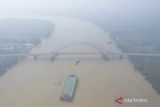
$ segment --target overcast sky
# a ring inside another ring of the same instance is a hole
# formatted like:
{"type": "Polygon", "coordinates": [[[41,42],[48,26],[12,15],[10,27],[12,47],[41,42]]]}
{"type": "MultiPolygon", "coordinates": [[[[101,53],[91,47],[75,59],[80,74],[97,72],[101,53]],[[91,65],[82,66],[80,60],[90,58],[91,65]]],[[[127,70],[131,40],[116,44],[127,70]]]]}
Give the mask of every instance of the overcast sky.
{"type": "Polygon", "coordinates": [[[104,8],[108,11],[120,11],[133,10],[137,11],[137,10],[149,12],[158,11],[160,11],[159,8],[160,10],[159,6],[160,0],[0,0],[0,12],[3,13],[9,12],[24,11],[45,11],[49,10],[56,11],[61,11],[75,9],[82,9],[87,8],[85,9],[98,8],[106,7],[104,8]]]}

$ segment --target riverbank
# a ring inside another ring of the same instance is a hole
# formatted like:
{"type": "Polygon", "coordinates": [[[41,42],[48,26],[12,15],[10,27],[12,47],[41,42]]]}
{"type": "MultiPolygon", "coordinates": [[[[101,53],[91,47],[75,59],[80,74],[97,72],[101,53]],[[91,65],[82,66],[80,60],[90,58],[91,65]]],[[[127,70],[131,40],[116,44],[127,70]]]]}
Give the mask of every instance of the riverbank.
{"type": "MultiPolygon", "coordinates": [[[[159,42],[160,39],[158,34],[159,33],[154,30],[150,29],[150,30],[138,29],[134,31],[127,31],[129,30],[121,31],[115,31],[111,32],[112,37],[116,42],[117,46],[124,52],[132,53],[147,53],[156,54],[160,53],[160,49],[159,42]],[[154,31],[156,32],[153,32],[154,31]]],[[[160,59],[159,57],[149,56],[130,56],[129,59],[134,65],[134,68],[139,71],[152,86],[157,92],[158,93],[160,94],[160,77],[159,79],[160,71],[160,59]]]]}
{"type": "MultiPolygon", "coordinates": [[[[76,63],[79,57],[73,56],[69,56],[72,60],[58,60],[62,57],[61,55],[52,63],[48,60],[40,60],[36,61],[32,60],[24,60],[16,66],[8,71],[5,75],[1,77],[0,82],[1,91],[0,92],[0,106],[7,107],[29,107],[76,107],[107,107],[105,106],[114,107],[119,107],[119,105],[114,102],[115,98],[121,96],[134,96],[145,97],[149,99],[149,104],[136,104],[126,105],[126,107],[157,107],[159,104],[159,100],[160,98],[150,85],[134,68],[131,62],[127,59],[121,60],[117,59],[106,61],[102,59],[101,55],[97,56],[98,60],[81,60],[77,67],[76,63]],[[59,100],[59,97],[62,90],[65,79],[68,75],[73,73],[79,77],[79,84],[77,88],[74,100],[72,103],[66,103],[59,100]],[[55,83],[60,83],[60,85],[53,84],[55,83]]],[[[59,17],[48,17],[43,18],[55,23],[56,27],[55,32],[53,32],[51,38],[42,40],[42,43],[33,49],[30,53],[37,53],[52,52],[62,46],[71,42],[77,42],[82,41],[91,42],[96,42],[97,45],[103,47],[109,52],[118,52],[120,51],[115,44],[109,45],[107,41],[112,41],[108,33],[102,30],[91,23],[73,18],[59,17]]],[[[85,51],[94,52],[99,52],[95,48],[88,46],[84,46],[79,45],[68,47],[60,52],[76,51],[87,52],[85,51]]]]}
{"type": "MultiPolygon", "coordinates": [[[[54,25],[48,21],[44,20],[23,19],[19,18],[13,18],[9,19],[8,18],[4,19],[1,19],[0,22],[0,54],[26,53],[30,52],[32,49],[33,48],[40,44],[42,39],[47,38],[49,38],[54,30],[54,25]]],[[[0,56],[0,76],[2,76],[9,69],[16,64],[21,60],[24,59],[20,56],[0,56]]]]}

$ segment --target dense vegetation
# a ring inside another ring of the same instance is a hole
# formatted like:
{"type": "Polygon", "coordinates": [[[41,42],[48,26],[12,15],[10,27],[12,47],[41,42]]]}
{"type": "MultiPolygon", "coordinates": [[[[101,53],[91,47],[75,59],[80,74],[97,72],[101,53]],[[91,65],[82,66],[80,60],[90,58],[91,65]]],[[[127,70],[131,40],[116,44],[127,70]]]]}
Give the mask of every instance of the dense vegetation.
{"type": "MultiPolygon", "coordinates": [[[[2,19],[4,20],[0,20],[0,54],[15,53],[29,52],[33,47],[41,43],[41,39],[50,37],[54,29],[54,25],[51,23],[47,21],[41,20],[34,20],[16,19],[2,19]]],[[[8,69],[18,62],[21,58],[22,57],[14,56],[0,56],[0,75],[3,75],[7,70],[8,69]]]]}
{"type": "Polygon", "coordinates": [[[0,75],[2,75],[11,67],[18,62],[19,57],[15,56],[17,57],[9,56],[7,57],[0,57],[0,75]]]}
{"type": "MultiPolygon", "coordinates": [[[[157,30],[151,28],[150,30],[143,30],[125,31],[112,31],[111,35],[115,40],[118,46],[125,52],[132,52],[149,53],[159,53],[160,55],[160,37],[160,32],[157,30]]],[[[156,57],[140,56],[130,56],[129,58],[134,65],[136,70],[140,71],[141,74],[145,76],[146,80],[148,80],[151,84],[154,89],[160,94],[160,57],[156,57]]]]}

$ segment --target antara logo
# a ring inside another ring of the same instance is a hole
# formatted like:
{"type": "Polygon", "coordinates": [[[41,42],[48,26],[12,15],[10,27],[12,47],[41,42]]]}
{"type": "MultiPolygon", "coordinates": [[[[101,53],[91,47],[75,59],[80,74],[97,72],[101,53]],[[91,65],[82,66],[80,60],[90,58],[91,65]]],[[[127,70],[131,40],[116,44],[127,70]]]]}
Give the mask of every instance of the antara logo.
{"type": "Polygon", "coordinates": [[[118,98],[117,99],[116,97],[115,102],[119,104],[132,103],[149,103],[147,99],[148,98],[129,98],[125,97],[127,98],[121,97],[118,98]]]}

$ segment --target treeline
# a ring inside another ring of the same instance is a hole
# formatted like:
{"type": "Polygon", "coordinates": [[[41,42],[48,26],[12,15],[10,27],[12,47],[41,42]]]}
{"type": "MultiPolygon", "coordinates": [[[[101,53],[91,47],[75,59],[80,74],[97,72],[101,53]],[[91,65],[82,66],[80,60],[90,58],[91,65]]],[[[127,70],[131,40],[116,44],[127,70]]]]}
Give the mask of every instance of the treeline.
{"type": "MultiPolygon", "coordinates": [[[[4,20],[0,20],[0,54],[9,53],[18,53],[25,52],[29,51],[32,47],[37,45],[40,44],[42,39],[45,38],[49,38],[54,30],[55,26],[51,22],[43,20],[37,20],[13,19],[2,19],[4,20]],[[28,45],[29,43],[29,47],[28,45]]],[[[0,56],[0,75],[2,75],[10,68],[18,62],[23,57],[15,56],[0,56]]]]}
{"type": "Polygon", "coordinates": [[[136,56],[132,56],[131,58],[130,56],[130,59],[134,65],[136,67],[134,68],[141,72],[141,75],[142,73],[145,77],[145,79],[149,81],[154,89],[160,94],[160,77],[159,79],[160,73],[160,57],[149,57],[143,56],[145,57],[139,56],[140,57],[136,56]]]}
{"type": "Polygon", "coordinates": [[[18,56],[6,56],[2,57],[1,55],[0,60],[0,75],[2,75],[10,68],[15,64],[18,62],[19,58],[18,56]]]}
{"type": "MultiPolygon", "coordinates": [[[[123,52],[127,52],[150,53],[160,53],[160,42],[159,44],[160,39],[160,35],[159,31],[150,29],[151,30],[146,30],[140,29],[142,30],[137,29],[139,30],[131,31],[114,31],[111,33],[111,37],[116,41],[117,45],[123,52]]],[[[140,56],[130,56],[129,58],[132,63],[133,63],[136,70],[140,71],[140,72],[145,78],[150,84],[151,82],[152,87],[160,94],[160,77],[159,79],[160,73],[160,57],[156,57],[140,56]]]]}

